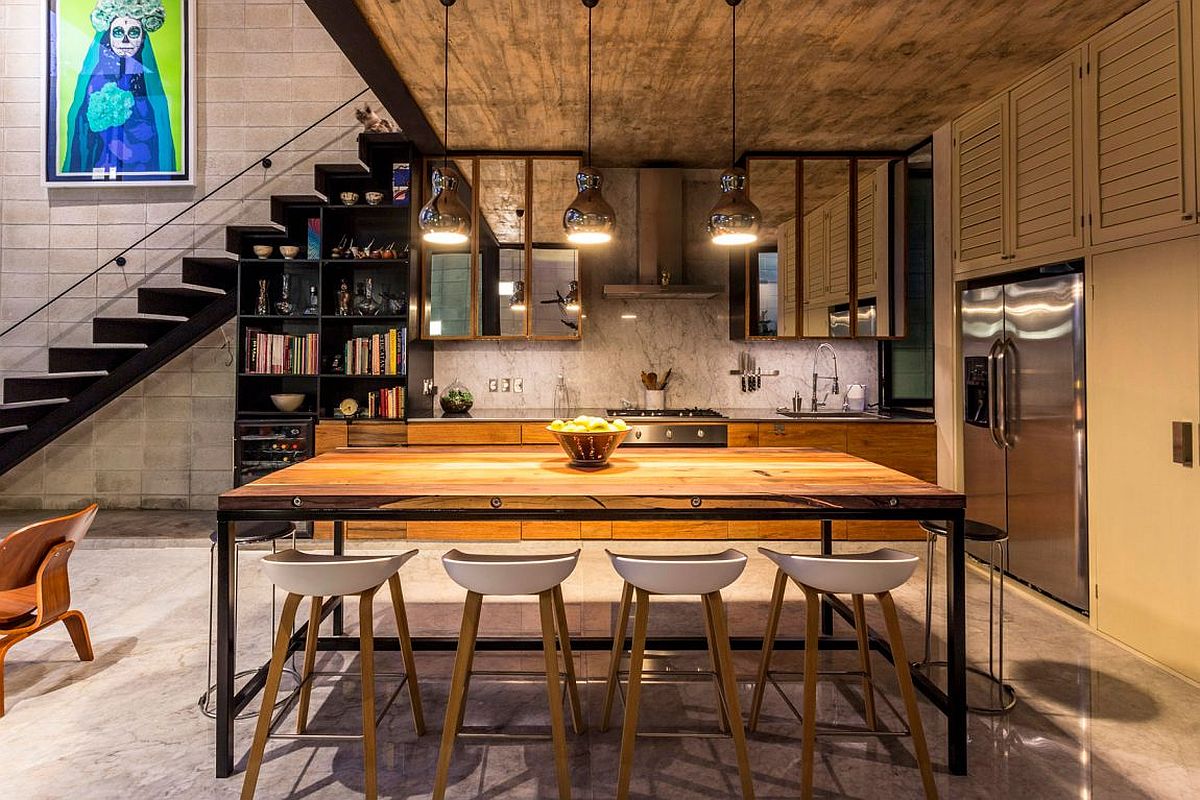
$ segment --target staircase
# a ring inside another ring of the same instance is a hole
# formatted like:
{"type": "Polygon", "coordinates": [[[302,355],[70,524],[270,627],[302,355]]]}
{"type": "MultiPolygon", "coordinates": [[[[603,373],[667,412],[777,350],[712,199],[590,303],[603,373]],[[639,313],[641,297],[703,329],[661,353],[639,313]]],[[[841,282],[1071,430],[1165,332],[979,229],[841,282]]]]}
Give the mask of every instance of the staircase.
{"type": "Polygon", "coordinates": [[[364,134],[359,136],[360,165],[315,165],[314,188],[323,195],[271,196],[271,225],[226,227],[226,249],[233,257],[183,258],[181,286],[138,288],[136,317],[97,317],[92,320],[92,346],[48,348],[48,374],[6,378],[3,382],[3,401],[0,405],[0,475],[5,473],[229,321],[237,311],[238,257],[249,257],[255,244],[305,243],[307,220],[327,199],[336,203],[342,190],[362,193],[372,188],[390,187],[392,159],[401,153],[406,161],[411,158],[410,146],[401,134],[364,134]]]}

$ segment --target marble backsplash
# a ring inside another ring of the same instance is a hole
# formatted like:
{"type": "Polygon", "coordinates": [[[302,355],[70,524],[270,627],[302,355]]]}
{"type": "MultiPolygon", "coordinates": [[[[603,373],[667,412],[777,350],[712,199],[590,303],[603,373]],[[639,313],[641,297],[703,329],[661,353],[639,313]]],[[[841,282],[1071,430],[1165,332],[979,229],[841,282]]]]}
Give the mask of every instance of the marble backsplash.
{"type": "MultiPolygon", "coordinates": [[[[584,295],[582,341],[498,341],[438,342],[435,346],[435,381],[442,388],[457,380],[473,390],[479,408],[551,408],[558,374],[563,374],[576,405],[587,407],[618,406],[623,399],[642,405],[640,371],[673,372],[666,400],[670,407],[759,408],[789,406],[796,390],[807,400],[811,395],[811,379],[818,340],[755,342],[730,341],[728,333],[728,295],[705,300],[604,300],[603,284],[636,282],[636,170],[605,170],[605,194],[618,213],[618,235],[611,244],[581,251],[580,260],[584,295]],[[739,376],[730,374],[744,349],[750,351],[762,371],[780,370],[779,377],[763,377],[760,391],[741,393],[739,376]],[[488,392],[488,378],[523,378],[523,393],[488,392]]],[[[684,172],[685,234],[685,266],[689,283],[728,284],[727,251],[707,241],[703,220],[716,195],[717,171],[689,170],[684,172]]],[[[865,383],[869,402],[877,402],[878,345],[873,341],[833,340],[841,384],[865,383]]],[[[823,354],[820,374],[829,375],[832,366],[823,354]]],[[[829,384],[822,382],[820,395],[825,395],[829,384]]]]}

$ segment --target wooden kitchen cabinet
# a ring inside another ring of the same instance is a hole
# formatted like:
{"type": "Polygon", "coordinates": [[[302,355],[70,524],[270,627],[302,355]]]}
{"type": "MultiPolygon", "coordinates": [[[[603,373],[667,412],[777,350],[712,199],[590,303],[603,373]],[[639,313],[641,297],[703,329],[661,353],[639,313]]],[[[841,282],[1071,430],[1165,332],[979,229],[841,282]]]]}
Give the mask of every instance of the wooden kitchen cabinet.
{"type": "Polygon", "coordinates": [[[527,445],[552,445],[557,444],[557,440],[547,428],[550,420],[521,424],[521,443],[527,445]]]}
{"type": "Polygon", "coordinates": [[[839,452],[846,452],[846,423],[806,422],[769,422],[758,424],[759,447],[811,447],[839,452]]]}
{"type": "Polygon", "coordinates": [[[1006,93],[994,98],[955,121],[952,127],[952,160],[951,169],[953,258],[958,269],[964,271],[1001,264],[1008,256],[1009,224],[1005,208],[1007,197],[1009,118],[1008,98],[1006,93]]]}
{"type": "Polygon", "coordinates": [[[408,427],[405,422],[373,420],[355,420],[348,425],[348,446],[355,447],[375,447],[398,446],[407,444],[407,435],[408,427]]]}
{"type": "Polygon", "coordinates": [[[1179,0],[1155,0],[1136,10],[1096,35],[1088,44],[1084,104],[1087,185],[1092,243],[1102,243],[1195,224],[1195,115],[1192,64],[1192,36],[1186,35],[1179,0]]]}
{"type": "Polygon", "coordinates": [[[492,422],[472,421],[452,422],[439,421],[409,425],[408,444],[413,445],[518,445],[522,443],[522,424],[514,422],[492,422]]]}
{"type": "MultiPolygon", "coordinates": [[[[847,443],[846,452],[932,483],[937,483],[936,450],[936,426],[930,424],[856,423],[847,425],[847,443]]],[[[920,540],[926,536],[915,521],[846,521],[846,539],[875,540],[920,540]]]]}
{"type": "Polygon", "coordinates": [[[315,428],[314,443],[314,456],[348,445],[348,425],[346,421],[331,420],[323,420],[318,422],[315,428]]]}

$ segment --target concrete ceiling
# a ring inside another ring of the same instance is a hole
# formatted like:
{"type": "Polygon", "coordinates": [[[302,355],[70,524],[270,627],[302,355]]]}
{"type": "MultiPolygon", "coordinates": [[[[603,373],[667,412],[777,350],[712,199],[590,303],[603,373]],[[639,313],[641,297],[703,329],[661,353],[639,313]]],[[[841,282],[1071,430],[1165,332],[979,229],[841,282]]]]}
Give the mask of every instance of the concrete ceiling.
{"type": "MultiPolygon", "coordinates": [[[[932,133],[934,129],[1045,63],[1137,6],[1142,0],[745,0],[738,12],[738,150],[907,149],[932,133]]],[[[601,166],[633,166],[654,162],[716,167],[729,161],[729,7],[720,0],[602,0],[594,12],[594,162],[601,166]]],[[[586,10],[578,0],[460,0],[450,11],[450,147],[481,149],[581,150],[585,142],[586,76],[586,10]]],[[[436,133],[442,136],[442,7],[438,0],[355,0],[363,16],[436,133]]]]}

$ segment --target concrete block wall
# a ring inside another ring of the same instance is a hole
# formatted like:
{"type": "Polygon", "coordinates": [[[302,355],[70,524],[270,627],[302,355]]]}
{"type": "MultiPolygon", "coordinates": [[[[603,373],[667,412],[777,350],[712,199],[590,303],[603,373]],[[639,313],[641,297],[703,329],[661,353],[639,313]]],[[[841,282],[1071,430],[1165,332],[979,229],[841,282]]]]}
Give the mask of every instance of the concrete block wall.
{"type": "MultiPolygon", "coordinates": [[[[40,183],[41,0],[4,0],[0,5],[0,329],[7,327],[229,178],[363,89],[364,83],[302,1],[197,0],[197,185],[193,187],[44,189],[40,183]]],[[[111,507],[212,508],[217,494],[231,484],[233,371],[218,332],[9,474],[0,477],[0,507],[67,508],[93,496],[111,507]]],[[[223,255],[225,225],[268,223],[270,194],[311,194],[313,164],[356,162],[356,124],[351,106],[273,157],[272,169],[256,168],[128,254],[124,268],[110,265],[33,320],[0,339],[0,377],[44,373],[49,345],[90,344],[92,317],[135,313],[137,287],[177,284],[183,255],[223,255]]]]}

